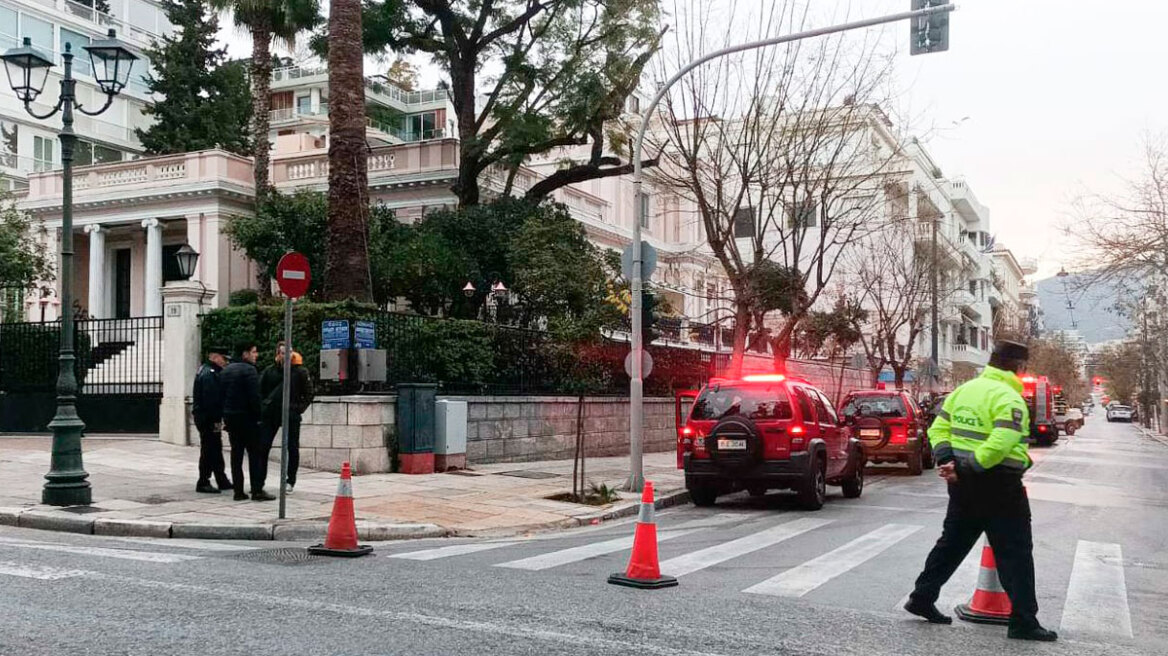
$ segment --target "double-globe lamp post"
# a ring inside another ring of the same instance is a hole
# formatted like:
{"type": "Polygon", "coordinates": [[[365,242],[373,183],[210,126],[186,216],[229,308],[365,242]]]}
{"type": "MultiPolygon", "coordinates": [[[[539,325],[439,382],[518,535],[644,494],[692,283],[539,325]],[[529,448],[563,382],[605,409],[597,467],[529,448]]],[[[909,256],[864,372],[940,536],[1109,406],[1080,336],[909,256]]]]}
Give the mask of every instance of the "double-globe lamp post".
{"type": "Polygon", "coordinates": [[[62,309],[59,344],[56,413],[49,426],[53,434],[51,464],[42,496],[43,504],[58,506],[89,505],[92,501],[91,486],[83,466],[81,440],[84,424],[76,412],[77,381],[75,371],[73,300],[72,166],[76,136],[73,129],[74,110],[90,116],[99,115],[109,108],[114,98],[127,85],[133,63],[137,58],[117,37],[111,28],[107,37],[82,47],[89,53],[94,80],[106,97],[105,105],[94,111],[87,110],[77,101],[73,76],[71,44],[66,43],[61,57],[64,68],[59,97],[52,109],[42,114],[34,111],[32,104],[42,92],[54,63],[33,47],[30,39],[26,36],[21,47],[10,49],[2,55],[10,86],[31,116],[43,120],[62,113],[62,128],[59,134],[63,172],[62,201],[62,228],[60,246],[60,305],[62,309]]]}

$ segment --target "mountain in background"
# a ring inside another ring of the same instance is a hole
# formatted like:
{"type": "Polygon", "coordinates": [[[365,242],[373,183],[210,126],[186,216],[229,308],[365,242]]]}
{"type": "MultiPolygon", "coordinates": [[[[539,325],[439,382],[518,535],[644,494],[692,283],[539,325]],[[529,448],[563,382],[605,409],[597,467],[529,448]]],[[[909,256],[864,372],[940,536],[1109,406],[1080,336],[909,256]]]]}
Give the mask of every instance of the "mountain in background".
{"type": "Polygon", "coordinates": [[[1039,299],[1045,314],[1045,326],[1047,331],[1076,329],[1072,324],[1072,313],[1067,307],[1068,294],[1074,306],[1073,317],[1079,332],[1087,343],[1093,344],[1126,337],[1130,328],[1128,320],[1114,311],[1113,307],[1117,296],[1116,288],[1109,283],[1099,283],[1083,290],[1075,291],[1081,281],[1079,276],[1072,274],[1065,278],[1054,277],[1038,281],[1036,285],[1039,299]]]}

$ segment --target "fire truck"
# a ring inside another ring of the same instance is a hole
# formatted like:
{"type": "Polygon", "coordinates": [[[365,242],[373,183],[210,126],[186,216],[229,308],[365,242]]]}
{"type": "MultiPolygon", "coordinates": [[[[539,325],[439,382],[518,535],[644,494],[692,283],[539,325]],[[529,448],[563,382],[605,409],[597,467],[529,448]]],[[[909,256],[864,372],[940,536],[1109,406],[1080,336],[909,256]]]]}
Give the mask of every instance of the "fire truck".
{"type": "Polygon", "coordinates": [[[1021,378],[1023,385],[1023,396],[1029,408],[1030,418],[1030,429],[1029,442],[1044,446],[1052,445],[1058,438],[1058,427],[1055,421],[1054,394],[1053,386],[1045,376],[1026,375],[1021,378]]]}

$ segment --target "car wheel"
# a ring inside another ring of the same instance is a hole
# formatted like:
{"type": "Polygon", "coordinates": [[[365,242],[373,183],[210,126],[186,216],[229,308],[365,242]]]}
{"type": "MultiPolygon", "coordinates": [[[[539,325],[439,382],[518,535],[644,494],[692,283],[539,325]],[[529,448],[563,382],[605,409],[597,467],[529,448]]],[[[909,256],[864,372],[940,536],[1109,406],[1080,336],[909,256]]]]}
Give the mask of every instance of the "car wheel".
{"type": "Polygon", "coordinates": [[[910,455],[907,464],[911,475],[918,476],[923,473],[923,457],[922,450],[918,449],[914,454],[910,455]]]}
{"type": "Polygon", "coordinates": [[[1073,436],[1076,430],[1074,422],[1066,424],[1065,430],[1066,436],[1073,436]]]}
{"type": "Polygon", "coordinates": [[[718,494],[717,489],[712,486],[703,485],[689,488],[690,497],[694,505],[700,507],[709,507],[715,505],[718,494]]]}
{"type": "Polygon", "coordinates": [[[767,488],[758,486],[751,486],[747,488],[748,494],[752,497],[761,497],[765,496],[767,492],[767,488]]]}
{"type": "Polygon", "coordinates": [[[851,477],[842,481],[842,493],[845,498],[859,498],[862,494],[864,483],[864,471],[865,467],[862,458],[855,471],[851,477]]]}
{"type": "Polygon", "coordinates": [[[810,468],[803,485],[799,492],[799,505],[806,510],[820,510],[826,501],[826,477],[825,464],[822,457],[817,456],[812,460],[810,468]]]}
{"type": "Polygon", "coordinates": [[[926,444],[924,449],[923,466],[926,469],[934,469],[936,465],[935,457],[930,445],[926,444]]]}

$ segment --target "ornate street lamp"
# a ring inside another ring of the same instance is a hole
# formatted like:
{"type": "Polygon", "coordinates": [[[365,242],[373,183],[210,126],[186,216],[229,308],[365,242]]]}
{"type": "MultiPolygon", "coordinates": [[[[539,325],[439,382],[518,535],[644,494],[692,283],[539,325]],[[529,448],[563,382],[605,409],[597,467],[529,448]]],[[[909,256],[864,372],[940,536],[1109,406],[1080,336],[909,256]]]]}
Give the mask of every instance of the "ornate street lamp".
{"type": "MultiPolygon", "coordinates": [[[[106,98],[105,104],[97,110],[87,110],[78,103],[72,71],[72,44],[66,43],[62,58],[64,68],[59,97],[52,110],[43,114],[36,113],[31,106],[43,90],[54,62],[33,48],[30,38],[24,37],[22,46],[8,50],[2,57],[10,86],[29,114],[38,119],[47,119],[60,112],[62,116],[62,128],[59,134],[62,156],[62,234],[60,246],[61,308],[71,308],[74,278],[73,259],[72,187],[72,165],[77,137],[73,129],[74,110],[93,117],[105,111],[128,82],[133,63],[138,58],[117,39],[113,29],[107,39],[99,40],[83,48],[89,53],[94,76],[106,98]]],[[[90,505],[92,498],[91,487],[83,467],[81,440],[84,425],[76,411],[77,383],[75,369],[74,336],[74,316],[65,310],[61,315],[56,414],[49,425],[53,433],[51,466],[42,495],[43,504],[58,506],[90,505]]]]}
{"type": "Polygon", "coordinates": [[[196,251],[188,244],[183,244],[174,255],[180,275],[183,280],[188,280],[193,276],[196,266],[200,254],[196,251]]]}

